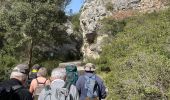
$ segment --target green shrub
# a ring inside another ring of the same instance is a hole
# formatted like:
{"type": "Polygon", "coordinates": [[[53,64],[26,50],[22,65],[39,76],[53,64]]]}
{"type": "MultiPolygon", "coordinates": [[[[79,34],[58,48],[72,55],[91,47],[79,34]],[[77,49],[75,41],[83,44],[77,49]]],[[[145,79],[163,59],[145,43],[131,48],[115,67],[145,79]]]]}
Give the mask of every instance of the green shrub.
{"type": "Polygon", "coordinates": [[[138,16],[125,19],[123,23],[125,23],[121,29],[121,31],[119,31],[115,28],[111,27],[115,25],[120,26],[113,20],[105,19],[107,23],[105,23],[103,27],[107,27],[107,30],[104,31],[108,33],[111,30],[115,29],[117,30],[111,31],[114,33],[115,31],[114,37],[110,37],[106,40],[112,40],[110,44],[104,46],[100,59],[94,60],[89,60],[94,63],[99,67],[98,73],[103,77],[106,84],[109,90],[109,94],[106,100],[162,100],[166,100],[169,98],[170,90],[170,61],[169,57],[170,53],[169,49],[170,23],[169,17],[170,15],[170,8],[169,10],[159,12],[159,13],[155,12],[148,14],[138,16]],[[112,70],[106,73],[99,68],[105,67],[108,66],[112,70]]]}
{"type": "Polygon", "coordinates": [[[8,55],[2,55],[4,56],[0,55],[0,81],[7,79],[9,79],[9,77],[12,67],[14,67],[14,65],[18,63],[18,60],[15,58],[8,55]]]}
{"type": "Polygon", "coordinates": [[[124,20],[120,21],[115,20],[112,18],[107,18],[103,19],[100,23],[102,24],[102,27],[98,30],[100,34],[100,31],[102,33],[106,33],[110,34],[114,36],[119,32],[123,31],[124,27],[126,24],[124,20]]]}

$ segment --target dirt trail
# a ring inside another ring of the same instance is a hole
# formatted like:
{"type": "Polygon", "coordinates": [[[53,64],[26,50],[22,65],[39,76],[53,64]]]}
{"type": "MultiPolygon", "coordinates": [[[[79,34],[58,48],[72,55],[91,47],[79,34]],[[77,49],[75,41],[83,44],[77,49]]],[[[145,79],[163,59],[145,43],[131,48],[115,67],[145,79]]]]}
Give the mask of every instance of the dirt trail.
{"type": "Polygon", "coordinates": [[[84,72],[83,64],[84,65],[81,61],[74,61],[72,62],[67,62],[61,63],[60,62],[59,67],[64,68],[66,65],[73,64],[77,66],[77,69],[80,75],[82,75],[84,72]]]}

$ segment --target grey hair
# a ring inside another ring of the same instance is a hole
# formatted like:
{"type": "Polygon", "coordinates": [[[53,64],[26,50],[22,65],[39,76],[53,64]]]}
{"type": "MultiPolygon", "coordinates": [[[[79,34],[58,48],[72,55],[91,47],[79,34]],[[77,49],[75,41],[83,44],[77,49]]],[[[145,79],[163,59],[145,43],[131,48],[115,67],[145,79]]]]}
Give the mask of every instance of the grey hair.
{"type": "Polygon", "coordinates": [[[27,77],[27,75],[19,72],[12,72],[10,76],[10,78],[16,78],[20,80],[21,81],[25,81],[27,77]]]}
{"type": "Polygon", "coordinates": [[[64,68],[56,68],[54,69],[53,69],[51,74],[51,78],[55,78],[64,79],[66,75],[66,72],[64,68]]]}
{"type": "Polygon", "coordinates": [[[40,76],[45,77],[47,73],[47,69],[44,67],[42,67],[38,70],[37,75],[38,76],[40,76]]]}

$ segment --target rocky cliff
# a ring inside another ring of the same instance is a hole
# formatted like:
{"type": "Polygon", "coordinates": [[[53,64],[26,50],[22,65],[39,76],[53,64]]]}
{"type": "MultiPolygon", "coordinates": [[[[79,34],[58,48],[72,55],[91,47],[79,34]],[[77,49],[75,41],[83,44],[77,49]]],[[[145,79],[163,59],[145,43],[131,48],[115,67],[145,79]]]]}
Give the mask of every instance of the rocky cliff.
{"type": "Polygon", "coordinates": [[[108,35],[99,33],[96,31],[100,26],[101,25],[97,22],[100,20],[108,16],[112,16],[116,18],[122,18],[126,16],[130,13],[126,13],[130,11],[141,12],[151,12],[166,8],[167,2],[166,0],[85,0],[84,4],[81,10],[80,23],[81,27],[83,31],[83,37],[84,43],[82,49],[83,54],[85,59],[88,57],[93,58],[98,58],[100,53],[102,50],[101,48],[103,40],[104,37],[108,37],[108,35]]]}

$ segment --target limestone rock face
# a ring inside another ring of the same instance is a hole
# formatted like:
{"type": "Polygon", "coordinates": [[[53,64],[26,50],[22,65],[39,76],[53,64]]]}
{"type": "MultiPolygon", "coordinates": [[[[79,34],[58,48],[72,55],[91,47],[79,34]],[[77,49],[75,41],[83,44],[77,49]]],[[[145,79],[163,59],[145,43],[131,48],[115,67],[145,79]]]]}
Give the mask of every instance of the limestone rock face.
{"type": "MultiPolygon", "coordinates": [[[[102,1],[104,0],[86,0],[82,9],[82,12],[80,18],[80,24],[83,31],[83,37],[84,43],[82,49],[83,55],[84,53],[84,58],[88,57],[97,58],[99,57],[99,53],[101,50],[100,46],[101,42],[98,38],[99,35],[98,34],[96,31],[96,30],[100,25],[98,24],[98,20],[100,20],[109,15],[109,14],[104,5],[106,3],[102,1]]],[[[101,36],[100,38],[102,38],[101,36]]]]}
{"type": "Polygon", "coordinates": [[[85,59],[90,57],[91,58],[97,58],[101,57],[99,56],[102,50],[101,47],[103,43],[103,38],[108,37],[108,34],[98,33],[96,30],[101,26],[98,21],[106,17],[111,16],[121,17],[123,15],[117,16],[116,15],[123,11],[123,13],[125,16],[129,13],[126,14],[126,11],[130,11],[132,10],[138,12],[151,12],[166,8],[166,0],[85,0],[84,4],[81,10],[80,23],[81,27],[83,31],[83,41],[84,43],[82,47],[82,51],[85,59]],[[112,5],[112,10],[111,12],[107,10],[107,4],[112,5]]]}

